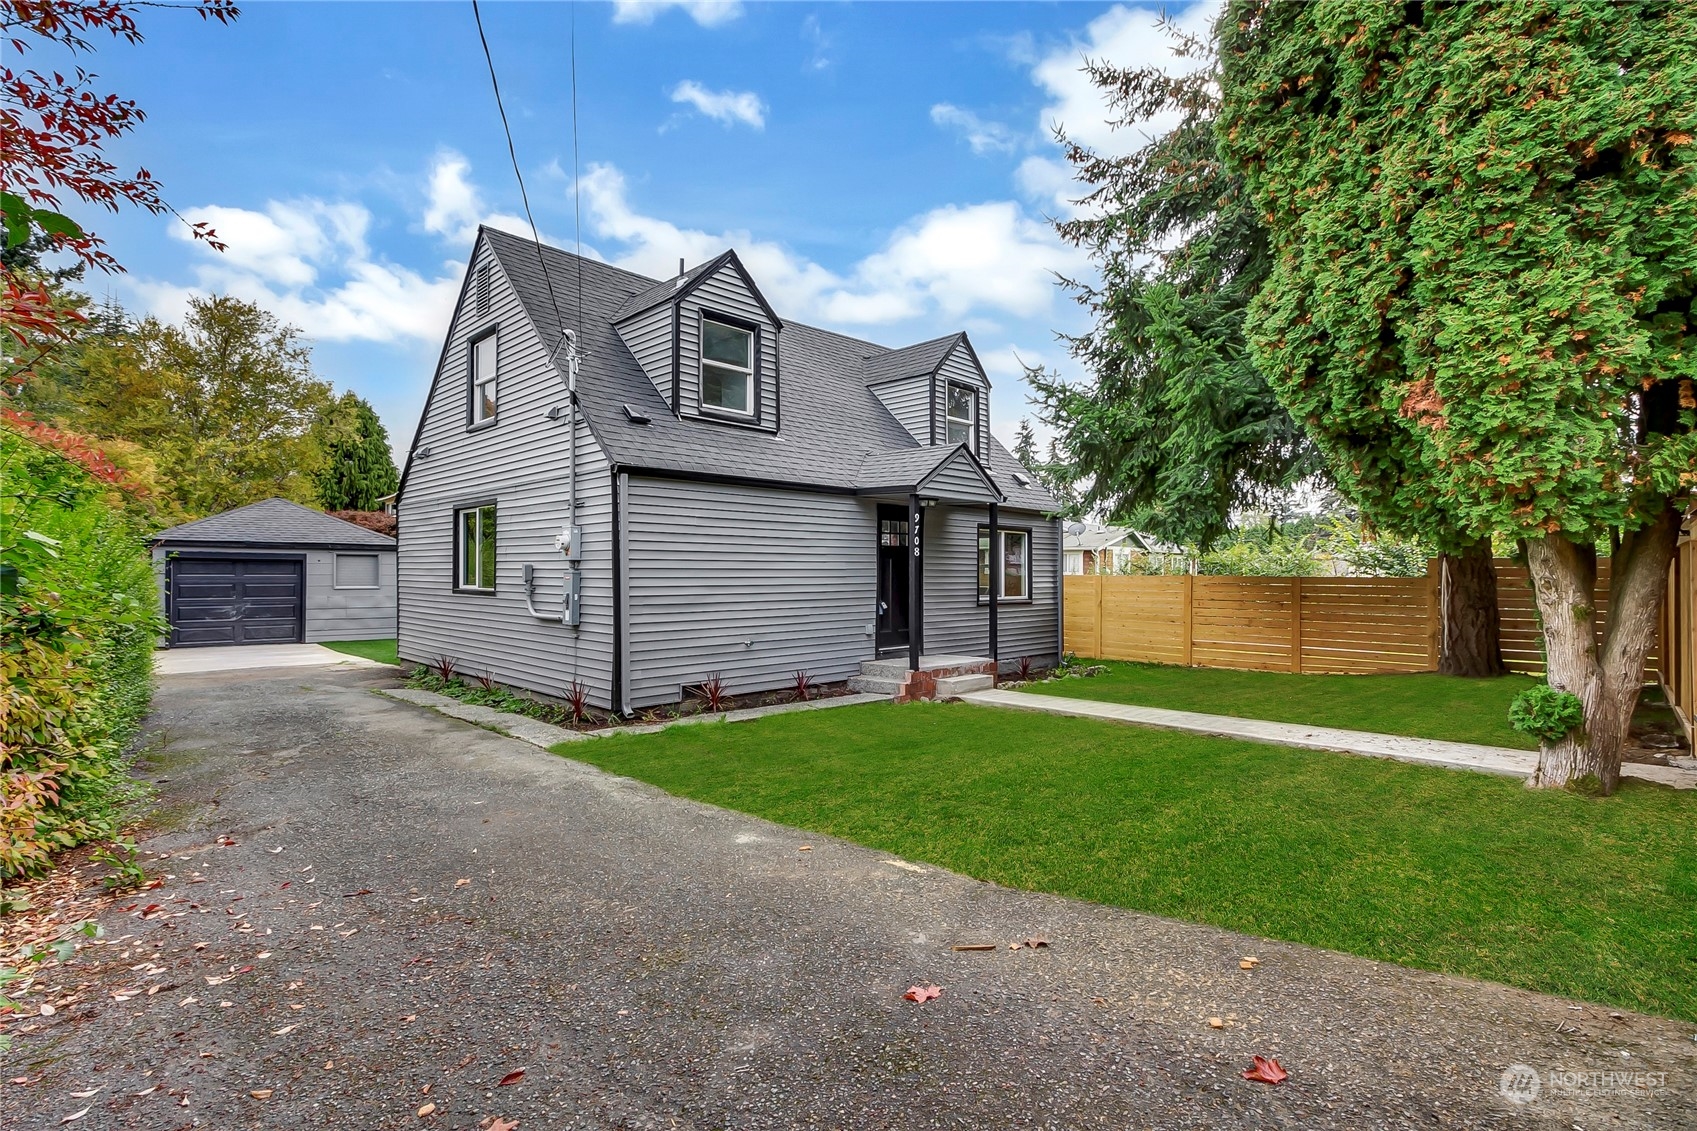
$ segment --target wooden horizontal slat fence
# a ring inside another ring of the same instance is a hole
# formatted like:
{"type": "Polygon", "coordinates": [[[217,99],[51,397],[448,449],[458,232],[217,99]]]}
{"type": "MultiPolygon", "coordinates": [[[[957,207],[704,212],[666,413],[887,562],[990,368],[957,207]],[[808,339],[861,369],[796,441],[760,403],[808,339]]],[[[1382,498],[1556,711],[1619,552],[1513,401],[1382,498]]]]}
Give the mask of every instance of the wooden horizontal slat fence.
{"type": "MultiPolygon", "coordinates": [[[[1220,668],[1315,673],[1416,672],[1437,669],[1442,627],[1439,569],[1435,560],[1422,578],[1067,575],[1064,586],[1064,649],[1079,656],[1220,668]]],[[[1497,567],[1503,655],[1510,670],[1541,675],[1544,667],[1534,603],[1525,568],[1500,558],[1497,567]]],[[[1597,600],[1599,633],[1606,624],[1608,560],[1600,561],[1597,600]]],[[[1647,667],[1658,666],[1654,654],[1647,667]]]]}

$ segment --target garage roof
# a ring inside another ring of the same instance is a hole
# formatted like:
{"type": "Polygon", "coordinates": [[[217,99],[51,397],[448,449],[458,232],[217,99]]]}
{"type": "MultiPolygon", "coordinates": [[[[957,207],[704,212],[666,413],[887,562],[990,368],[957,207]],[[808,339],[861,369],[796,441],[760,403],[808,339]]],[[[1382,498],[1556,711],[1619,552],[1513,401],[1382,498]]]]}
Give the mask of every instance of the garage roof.
{"type": "Polygon", "coordinates": [[[394,550],[397,541],[393,538],[281,498],[271,498],[161,531],[152,538],[153,544],[174,546],[221,545],[291,548],[362,548],[394,550]]]}

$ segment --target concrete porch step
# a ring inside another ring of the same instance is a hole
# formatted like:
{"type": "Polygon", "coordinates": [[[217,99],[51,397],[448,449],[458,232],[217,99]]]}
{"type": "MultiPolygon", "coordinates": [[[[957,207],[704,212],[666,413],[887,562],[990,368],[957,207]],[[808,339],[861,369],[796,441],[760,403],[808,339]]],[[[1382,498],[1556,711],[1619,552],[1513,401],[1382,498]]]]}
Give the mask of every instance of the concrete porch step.
{"type": "Polygon", "coordinates": [[[977,673],[937,678],[935,696],[938,700],[955,698],[974,692],[989,690],[994,687],[994,679],[989,673],[977,673]]]}
{"type": "MultiPolygon", "coordinates": [[[[921,656],[919,670],[940,677],[967,674],[989,673],[994,671],[995,664],[990,658],[980,656],[939,654],[921,656]]],[[[866,660],[861,665],[862,677],[881,679],[905,680],[910,670],[906,658],[866,660]]]]}
{"type": "Polygon", "coordinates": [[[864,675],[849,678],[848,683],[849,688],[857,693],[883,695],[893,697],[902,690],[907,672],[904,666],[899,678],[888,678],[863,674],[864,675]]]}

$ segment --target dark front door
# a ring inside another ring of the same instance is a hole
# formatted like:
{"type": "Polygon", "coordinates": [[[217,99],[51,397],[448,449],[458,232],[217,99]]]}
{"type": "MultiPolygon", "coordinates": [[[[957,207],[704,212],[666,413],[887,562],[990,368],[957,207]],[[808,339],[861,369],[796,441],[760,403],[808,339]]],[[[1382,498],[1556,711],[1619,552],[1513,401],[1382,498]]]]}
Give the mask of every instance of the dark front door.
{"type": "Polygon", "coordinates": [[[909,640],[909,581],[911,568],[908,512],[903,506],[879,505],[878,513],[876,647],[879,652],[907,648],[909,640]]]}
{"type": "Polygon", "coordinates": [[[171,562],[171,644],[175,646],[292,643],[301,641],[303,590],[302,563],[299,559],[184,558],[171,562]]]}

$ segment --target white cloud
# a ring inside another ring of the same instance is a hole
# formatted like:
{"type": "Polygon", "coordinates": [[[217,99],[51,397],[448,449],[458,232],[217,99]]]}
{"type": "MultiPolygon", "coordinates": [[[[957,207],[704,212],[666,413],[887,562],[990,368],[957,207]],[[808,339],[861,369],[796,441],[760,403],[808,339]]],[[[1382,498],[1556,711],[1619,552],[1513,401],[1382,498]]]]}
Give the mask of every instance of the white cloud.
{"type": "Polygon", "coordinates": [[[1012,152],[1019,142],[1013,131],[1001,123],[984,120],[973,112],[947,103],[939,103],[931,107],[930,116],[934,124],[959,132],[977,155],[992,152],[1012,152]]]}
{"type": "Polygon", "coordinates": [[[728,126],[741,122],[757,130],[764,130],[767,107],[756,93],[748,91],[711,91],[693,80],[685,80],[677,85],[670,94],[673,102],[692,106],[701,113],[728,126]]]}
{"type": "Polygon", "coordinates": [[[629,201],[624,177],[613,165],[592,165],[582,184],[586,212],[595,237],[623,247],[608,257],[619,265],[660,279],[674,274],[680,256],[693,266],[733,246],[765,293],[786,315],[846,327],[898,323],[936,312],[958,321],[972,314],[1028,317],[1048,311],[1056,298],[1053,272],[1079,269],[1079,255],[1058,242],[1046,224],[1029,218],[1013,201],[936,208],[900,228],[879,251],[863,259],[844,274],[835,273],[777,243],[756,238],[747,229],[712,233],[689,229],[640,213],[629,201]]]}
{"type": "Polygon", "coordinates": [[[676,8],[684,10],[701,27],[715,27],[733,21],[742,15],[743,9],[740,0],[614,0],[614,23],[650,25],[667,9],[676,8]]]}
{"type": "Polygon", "coordinates": [[[436,156],[427,179],[425,212],[422,221],[425,230],[461,245],[469,245],[479,224],[487,224],[519,235],[530,236],[530,226],[523,217],[488,211],[477,188],[468,178],[470,163],[464,156],[452,150],[443,150],[436,156]]]}
{"type": "MultiPolygon", "coordinates": [[[[1161,9],[1115,6],[1088,24],[1083,37],[1049,52],[1032,68],[1032,80],[1051,97],[1041,113],[1039,125],[1048,134],[1057,123],[1076,141],[1108,154],[1126,154],[1140,147],[1148,136],[1161,134],[1177,123],[1177,114],[1165,115],[1117,130],[1108,126],[1109,111],[1102,93],[1082,70],[1084,59],[1103,60],[1119,68],[1161,67],[1175,74],[1197,69],[1199,62],[1174,56],[1172,38],[1157,25],[1161,9]]],[[[1210,0],[1190,7],[1172,21],[1183,33],[1205,34],[1219,14],[1220,0],[1210,0]]]]}

